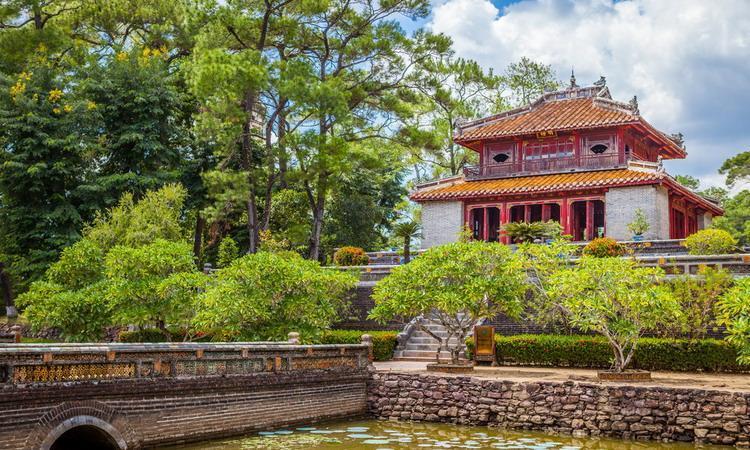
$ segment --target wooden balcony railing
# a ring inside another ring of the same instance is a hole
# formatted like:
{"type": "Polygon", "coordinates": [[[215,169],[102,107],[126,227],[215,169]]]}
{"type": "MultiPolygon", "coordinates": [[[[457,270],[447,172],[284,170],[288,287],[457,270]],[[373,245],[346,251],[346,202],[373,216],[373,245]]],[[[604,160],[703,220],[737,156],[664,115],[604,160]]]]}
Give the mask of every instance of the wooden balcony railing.
{"type": "Polygon", "coordinates": [[[550,173],[567,171],[573,169],[602,169],[624,167],[629,163],[618,155],[614,154],[571,157],[532,159],[518,161],[510,163],[494,164],[488,164],[481,166],[468,166],[464,168],[464,176],[469,180],[498,178],[539,173],[550,173]]]}

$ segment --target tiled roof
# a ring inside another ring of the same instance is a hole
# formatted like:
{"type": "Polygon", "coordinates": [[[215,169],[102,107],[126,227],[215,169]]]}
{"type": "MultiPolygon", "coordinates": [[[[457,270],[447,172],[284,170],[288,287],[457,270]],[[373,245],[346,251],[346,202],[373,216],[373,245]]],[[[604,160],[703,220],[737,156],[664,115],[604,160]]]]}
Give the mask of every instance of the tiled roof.
{"type": "Polygon", "coordinates": [[[462,142],[480,139],[495,138],[518,135],[531,134],[543,131],[554,130],[559,131],[610,126],[639,122],[639,116],[621,108],[609,107],[601,99],[594,97],[545,101],[538,105],[532,106],[508,115],[487,120],[485,124],[463,129],[460,135],[456,136],[456,140],[462,142]]]}
{"type": "Polygon", "coordinates": [[[479,143],[483,140],[533,135],[540,132],[554,131],[559,132],[615,126],[630,125],[640,129],[661,145],[661,157],[666,158],[682,158],[686,156],[681,137],[671,136],[657,130],[640,116],[636,98],[627,103],[612,100],[608,89],[603,84],[587,87],[572,86],[563,90],[545,93],[540,98],[530,105],[459,125],[454,141],[477,151],[479,143]]]}
{"type": "Polygon", "coordinates": [[[438,184],[412,193],[410,198],[415,201],[453,200],[486,196],[565,191],[588,188],[610,187],[628,185],[657,183],[667,176],[664,172],[648,171],[641,171],[626,169],[578,172],[506,178],[492,180],[472,181],[466,181],[461,179],[442,185],[438,184]]]}

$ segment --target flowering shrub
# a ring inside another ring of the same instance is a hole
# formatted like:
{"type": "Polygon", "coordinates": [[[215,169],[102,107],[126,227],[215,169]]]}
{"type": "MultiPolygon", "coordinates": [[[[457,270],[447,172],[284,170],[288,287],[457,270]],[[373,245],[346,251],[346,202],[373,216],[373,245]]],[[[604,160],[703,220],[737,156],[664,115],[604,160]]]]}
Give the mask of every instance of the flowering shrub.
{"type": "Polygon", "coordinates": [[[703,229],[689,236],[685,241],[685,245],[691,255],[702,255],[723,254],[732,253],[735,249],[737,245],[737,241],[731,234],[726,231],[718,229],[703,229]]]}
{"type": "Polygon", "coordinates": [[[334,263],[339,266],[356,266],[367,265],[369,262],[369,258],[362,248],[347,246],[346,247],[342,247],[337,250],[334,255],[334,263]]]}
{"type": "Polygon", "coordinates": [[[597,257],[615,257],[624,255],[625,250],[623,246],[613,239],[605,237],[606,238],[597,238],[588,243],[583,250],[583,254],[585,255],[597,257]]]}

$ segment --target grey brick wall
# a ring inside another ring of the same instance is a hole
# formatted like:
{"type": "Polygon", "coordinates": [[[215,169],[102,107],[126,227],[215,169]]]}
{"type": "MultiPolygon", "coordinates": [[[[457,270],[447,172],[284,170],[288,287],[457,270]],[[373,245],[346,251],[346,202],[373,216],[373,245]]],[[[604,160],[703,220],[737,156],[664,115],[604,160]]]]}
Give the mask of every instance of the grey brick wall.
{"type": "Polygon", "coordinates": [[[422,205],[422,218],[423,236],[421,244],[422,248],[428,248],[439,245],[456,241],[463,223],[463,211],[462,202],[427,202],[422,205]]]}
{"type": "Polygon", "coordinates": [[[644,238],[650,240],[669,239],[669,203],[667,190],[660,186],[630,186],[632,187],[612,188],[605,195],[606,235],[617,240],[628,240],[632,239],[632,234],[627,228],[627,224],[633,221],[635,210],[639,208],[643,211],[651,225],[649,230],[644,234],[644,238]]]}

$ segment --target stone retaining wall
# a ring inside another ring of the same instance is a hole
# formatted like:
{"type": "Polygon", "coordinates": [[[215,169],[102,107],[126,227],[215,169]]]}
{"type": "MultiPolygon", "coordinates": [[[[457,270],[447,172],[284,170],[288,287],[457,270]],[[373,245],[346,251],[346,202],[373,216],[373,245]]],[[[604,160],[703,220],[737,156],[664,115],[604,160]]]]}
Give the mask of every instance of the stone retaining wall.
{"type": "Polygon", "coordinates": [[[749,393],[575,382],[520,382],[419,374],[375,373],[368,386],[368,408],[377,418],[496,426],[514,429],[525,429],[585,436],[605,436],[628,439],[650,440],[688,441],[745,446],[750,445],[750,418],[748,414],[749,393]]]}

